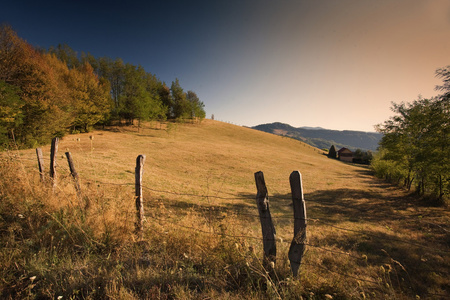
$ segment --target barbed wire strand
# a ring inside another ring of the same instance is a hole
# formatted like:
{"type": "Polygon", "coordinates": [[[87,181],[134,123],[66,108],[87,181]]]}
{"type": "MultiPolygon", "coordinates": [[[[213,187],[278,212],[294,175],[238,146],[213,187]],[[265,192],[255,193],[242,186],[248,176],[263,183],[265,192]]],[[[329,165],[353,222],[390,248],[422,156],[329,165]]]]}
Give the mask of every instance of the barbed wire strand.
{"type": "MultiPolygon", "coordinates": [[[[438,252],[443,253],[450,253],[450,251],[439,249],[434,248],[418,243],[403,240],[399,238],[383,236],[373,233],[369,233],[365,231],[345,228],[331,224],[330,222],[315,218],[296,218],[291,216],[283,215],[285,216],[275,215],[271,218],[275,220],[278,219],[293,219],[306,220],[312,222],[318,222],[330,227],[343,231],[359,233],[359,234],[374,237],[380,239],[384,239],[386,240],[399,242],[422,248],[429,250],[438,252]]],[[[256,218],[261,218],[259,215],[255,214],[247,213],[243,213],[235,211],[235,209],[224,207],[223,206],[217,209],[221,209],[231,211],[237,215],[242,216],[248,216],[256,218]]],[[[207,209],[200,206],[201,205],[193,204],[189,207],[193,208],[196,206],[206,210],[207,209]]],[[[263,217],[264,218],[268,217],[263,217]]]]}
{"type": "MultiPolygon", "coordinates": [[[[212,235],[218,235],[226,237],[237,238],[248,238],[262,241],[263,239],[259,237],[242,235],[231,235],[213,231],[213,232],[203,230],[190,226],[183,225],[174,223],[170,223],[170,224],[187,230],[191,230],[202,233],[212,235]]],[[[315,265],[315,266],[328,271],[336,273],[342,276],[344,276],[358,280],[367,282],[372,283],[378,284],[378,282],[361,278],[360,278],[339,272],[333,271],[329,269],[319,265],[315,265]]],[[[348,256],[352,256],[347,253],[326,249],[322,247],[316,246],[306,243],[305,245],[313,247],[330,252],[331,252],[348,256]]],[[[165,221],[155,217],[149,215],[149,217],[158,221],[165,222],[165,221]]],[[[279,241],[286,244],[290,242],[284,241],[279,241]]],[[[305,264],[314,266],[313,264],[303,263],[301,264],[305,264]]],[[[359,257],[353,256],[354,258],[363,259],[359,257]]],[[[163,226],[162,224],[159,225],[163,226]]]]}
{"type": "MultiPolygon", "coordinates": [[[[450,253],[450,251],[433,248],[425,245],[408,241],[403,240],[398,238],[390,237],[382,237],[376,234],[370,233],[364,231],[340,227],[332,224],[330,222],[319,219],[314,219],[310,218],[305,220],[321,223],[325,225],[339,230],[358,233],[364,235],[403,243],[442,253],[450,253]]],[[[234,200],[250,199],[250,197],[226,197],[207,195],[201,195],[189,193],[183,193],[168,191],[159,190],[152,188],[143,185],[142,187],[147,190],[154,192],[162,193],[181,196],[186,196],[209,199],[234,200]]],[[[93,182],[97,184],[109,185],[122,186],[133,186],[136,184],[130,183],[115,183],[92,180],[84,180],[88,182],[93,182]]],[[[271,217],[276,220],[277,219],[293,219],[292,216],[275,215],[271,217]]],[[[259,217],[259,215],[247,213],[240,213],[233,211],[238,215],[254,217],[259,217]]],[[[70,170],[64,165],[59,165],[59,167],[70,173],[70,170]]],[[[233,208],[228,208],[222,207],[221,209],[230,211],[233,208]]],[[[274,196],[271,197],[285,200],[285,198],[274,196]]],[[[442,227],[442,226],[433,223],[427,222],[427,223],[442,227]]],[[[31,159],[25,158],[18,156],[22,159],[24,159],[33,160],[31,159]]]]}
{"type": "MultiPolygon", "coordinates": [[[[336,229],[344,231],[353,232],[369,236],[405,243],[419,247],[444,253],[450,253],[450,251],[442,250],[433,248],[417,243],[402,240],[397,238],[387,237],[382,237],[376,234],[369,233],[359,230],[345,228],[334,225],[327,221],[309,218],[308,220],[314,222],[318,222],[336,229]]],[[[162,193],[181,196],[186,196],[209,199],[210,198],[214,199],[231,200],[253,199],[253,197],[225,197],[209,195],[202,195],[187,193],[182,193],[158,190],[153,188],[142,186],[145,189],[154,192],[162,193]]],[[[208,231],[193,227],[169,222],[171,224],[187,230],[191,230],[205,234],[218,235],[230,238],[242,238],[258,240],[263,240],[263,238],[259,237],[243,235],[232,235],[221,232],[214,231],[208,231]]],[[[339,275],[374,284],[380,284],[378,282],[357,277],[339,272],[331,270],[323,266],[317,264],[303,263],[301,264],[314,266],[339,275]]],[[[347,256],[360,260],[366,260],[366,258],[356,256],[346,252],[337,251],[308,243],[304,243],[305,245],[324,251],[347,256]]],[[[118,183],[104,182],[96,180],[83,180],[87,182],[93,182],[97,184],[120,186],[131,186],[136,185],[131,183],[118,183]]],[[[243,216],[260,217],[259,215],[247,213],[238,213],[235,208],[219,207],[217,209],[225,210],[229,211],[233,210],[233,213],[243,216]]],[[[35,161],[35,159],[28,158],[18,155],[19,160],[35,161]]],[[[437,226],[447,232],[449,231],[437,224],[429,222],[424,222],[428,224],[437,226]]],[[[192,205],[191,208],[195,206],[204,210],[207,208],[208,212],[211,207],[203,207],[199,205],[192,205]]],[[[57,166],[70,173],[69,168],[58,164],[57,166]]],[[[155,217],[147,215],[147,216],[160,222],[168,222],[155,217]]],[[[274,216],[272,218],[288,218],[293,219],[292,216],[274,216]]],[[[273,195],[271,198],[286,200],[287,198],[273,195]]],[[[427,293],[429,295],[444,296],[446,295],[427,293]]],[[[279,242],[286,243],[291,243],[282,239],[279,242]]],[[[220,191],[224,194],[234,195],[233,194],[220,191]]],[[[40,173],[38,170],[34,173],[40,173]]],[[[314,201],[308,200],[309,203],[314,201]]]]}

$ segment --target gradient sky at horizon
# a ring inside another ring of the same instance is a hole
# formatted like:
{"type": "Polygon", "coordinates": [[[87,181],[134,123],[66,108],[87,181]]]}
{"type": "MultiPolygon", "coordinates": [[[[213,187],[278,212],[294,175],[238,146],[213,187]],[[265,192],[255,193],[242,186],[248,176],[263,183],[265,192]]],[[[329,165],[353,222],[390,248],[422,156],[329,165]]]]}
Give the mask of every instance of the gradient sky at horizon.
{"type": "Polygon", "coordinates": [[[411,102],[420,96],[431,97],[439,94],[433,88],[442,82],[434,76],[436,69],[450,65],[450,0],[424,0],[313,0],[145,1],[124,1],[120,0],[100,1],[1,1],[0,22],[10,24],[24,40],[35,46],[45,48],[65,43],[78,52],[90,53],[97,57],[122,58],[124,62],[140,65],[169,85],[177,77],[184,90],[194,90],[205,105],[207,118],[214,114],[215,119],[248,126],[272,122],[284,122],[296,127],[305,126],[319,126],[327,129],[374,131],[374,126],[391,117],[391,102],[411,102]]]}

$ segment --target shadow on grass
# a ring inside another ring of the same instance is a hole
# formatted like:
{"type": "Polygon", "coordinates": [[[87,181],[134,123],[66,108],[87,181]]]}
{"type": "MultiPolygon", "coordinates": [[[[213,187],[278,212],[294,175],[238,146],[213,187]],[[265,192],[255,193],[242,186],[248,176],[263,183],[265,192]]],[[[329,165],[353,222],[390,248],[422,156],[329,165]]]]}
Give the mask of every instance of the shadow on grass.
{"type": "MultiPolygon", "coordinates": [[[[396,288],[409,295],[426,295],[430,293],[429,286],[438,287],[437,294],[441,295],[450,290],[449,281],[444,279],[449,277],[450,261],[450,234],[446,227],[445,218],[439,220],[439,211],[427,210],[427,217],[431,220],[439,221],[442,225],[429,226],[423,219],[423,211],[415,209],[419,203],[417,197],[400,193],[391,193],[387,195],[379,192],[378,188],[393,188],[392,186],[383,182],[371,180],[372,186],[377,188],[372,190],[346,189],[322,190],[303,195],[306,203],[309,228],[313,226],[319,228],[320,237],[310,236],[313,244],[320,247],[316,251],[322,251],[321,247],[328,249],[340,249],[345,252],[350,251],[367,256],[366,264],[373,266],[383,266],[387,273],[385,274],[396,288]]],[[[292,223],[292,219],[276,219],[278,215],[293,217],[291,194],[269,196],[270,208],[276,222],[276,226],[281,226],[285,223],[292,223]]],[[[245,208],[254,207],[256,212],[255,195],[241,194],[240,196],[246,199],[245,208]]],[[[360,170],[367,175],[370,170],[360,170]]]]}
{"type": "MultiPolygon", "coordinates": [[[[423,212],[415,209],[417,199],[403,193],[381,193],[379,189],[363,190],[342,188],[331,190],[322,190],[304,195],[307,209],[308,227],[319,235],[310,234],[310,243],[315,247],[310,247],[312,253],[320,253],[324,251],[322,248],[354,253],[358,256],[366,256],[368,260],[358,260],[359,264],[374,267],[383,267],[396,289],[407,295],[427,295],[431,285],[437,294],[444,294],[450,289],[448,278],[450,266],[450,253],[449,248],[450,236],[445,227],[445,221],[441,227],[426,227],[422,218],[423,212]]],[[[245,221],[258,222],[258,213],[255,193],[240,193],[232,203],[222,202],[218,199],[210,202],[201,199],[164,201],[165,205],[182,214],[191,210],[205,217],[220,220],[224,218],[223,214],[233,214],[245,221]]],[[[293,208],[290,194],[276,194],[269,196],[270,209],[277,228],[293,224],[293,208]]],[[[428,216],[438,214],[439,211],[427,211],[428,216]]],[[[373,182],[379,188],[384,182],[373,182]]],[[[391,184],[385,186],[392,188],[391,184]]]]}
{"type": "MultiPolygon", "coordinates": [[[[323,190],[305,194],[304,197],[306,205],[308,218],[317,219],[325,219],[329,222],[338,223],[345,221],[352,221],[356,222],[362,219],[368,221],[391,220],[398,210],[406,210],[413,206],[407,198],[392,196],[388,198],[377,192],[342,188],[344,189],[323,190]]],[[[269,201],[271,212],[275,214],[279,214],[289,216],[293,215],[291,193],[287,194],[281,194],[269,195],[269,201]]],[[[240,205],[232,204],[237,209],[252,210],[257,212],[255,194],[240,194],[238,199],[242,199],[240,205]]]]}

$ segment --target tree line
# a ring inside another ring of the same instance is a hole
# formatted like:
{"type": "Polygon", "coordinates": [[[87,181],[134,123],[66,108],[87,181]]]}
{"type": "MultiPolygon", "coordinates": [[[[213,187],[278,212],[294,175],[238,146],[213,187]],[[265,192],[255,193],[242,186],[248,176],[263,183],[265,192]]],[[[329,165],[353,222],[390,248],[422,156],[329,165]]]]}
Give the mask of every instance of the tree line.
{"type": "Polygon", "coordinates": [[[205,116],[204,105],[194,91],[185,92],[176,78],[169,87],[154,75],[145,71],[143,67],[125,63],[120,58],[114,59],[106,57],[97,58],[88,53],[79,55],[67,45],[58,45],[47,50],[35,48],[24,40],[8,25],[0,25],[0,147],[4,147],[13,142],[22,147],[34,147],[39,144],[47,143],[52,137],[61,137],[68,133],[90,131],[94,125],[105,125],[115,121],[125,121],[129,124],[136,120],[140,121],[159,120],[184,120],[189,119],[202,120],[205,116]]]}
{"type": "Polygon", "coordinates": [[[392,109],[395,115],[381,124],[377,125],[377,131],[384,133],[378,153],[372,161],[372,167],[377,175],[404,186],[410,191],[413,187],[420,196],[426,196],[430,199],[438,200],[442,205],[448,197],[450,192],[450,66],[436,70],[436,76],[443,80],[443,85],[435,87],[444,94],[427,99],[421,97],[409,103],[392,104],[392,109]]]}

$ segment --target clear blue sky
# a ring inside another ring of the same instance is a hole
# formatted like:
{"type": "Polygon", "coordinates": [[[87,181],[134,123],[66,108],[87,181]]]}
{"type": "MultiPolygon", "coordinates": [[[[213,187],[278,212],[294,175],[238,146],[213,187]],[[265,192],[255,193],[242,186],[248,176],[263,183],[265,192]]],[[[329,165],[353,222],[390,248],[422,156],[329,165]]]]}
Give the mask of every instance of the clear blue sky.
{"type": "Polygon", "coordinates": [[[140,65],[169,85],[177,77],[184,90],[194,90],[204,103],[208,118],[214,113],[216,119],[249,126],[278,121],[297,126],[319,126],[332,129],[374,131],[373,126],[389,118],[391,102],[413,101],[420,95],[427,98],[438,94],[433,87],[441,82],[433,76],[436,69],[450,64],[450,0],[307,0],[147,1],[83,1],[0,1],[0,22],[7,22],[30,44],[44,48],[65,43],[78,52],[88,52],[97,57],[123,58],[124,62],[140,65]]]}

